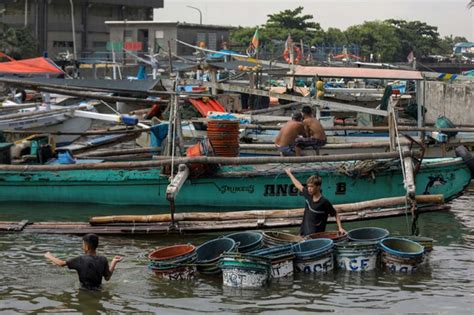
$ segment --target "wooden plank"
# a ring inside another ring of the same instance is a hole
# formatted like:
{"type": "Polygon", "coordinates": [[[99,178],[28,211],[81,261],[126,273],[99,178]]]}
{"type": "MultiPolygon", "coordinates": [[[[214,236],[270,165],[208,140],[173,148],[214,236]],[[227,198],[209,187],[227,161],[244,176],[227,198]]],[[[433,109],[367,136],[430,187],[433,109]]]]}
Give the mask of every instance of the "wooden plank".
{"type": "MultiPolygon", "coordinates": [[[[242,158],[236,157],[182,157],[173,159],[163,160],[136,162],[113,162],[89,164],[53,165],[0,165],[0,170],[7,171],[29,172],[34,171],[50,171],[73,170],[87,170],[110,169],[142,169],[174,164],[175,165],[193,163],[230,165],[253,165],[273,163],[310,163],[323,162],[346,161],[364,160],[385,159],[396,159],[400,157],[397,152],[382,152],[380,153],[339,154],[335,155],[315,156],[285,157],[246,157],[242,158]]],[[[402,157],[413,156],[413,152],[402,152],[402,157]]]]}

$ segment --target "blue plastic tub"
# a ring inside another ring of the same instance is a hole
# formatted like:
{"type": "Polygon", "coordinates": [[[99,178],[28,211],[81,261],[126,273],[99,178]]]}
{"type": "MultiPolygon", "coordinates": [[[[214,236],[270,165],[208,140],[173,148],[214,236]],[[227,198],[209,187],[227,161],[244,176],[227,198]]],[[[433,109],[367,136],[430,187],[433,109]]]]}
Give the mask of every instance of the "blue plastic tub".
{"type": "Polygon", "coordinates": [[[362,228],[354,229],[348,232],[348,236],[349,240],[357,242],[376,242],[381,240],[389,236],[389,231],[385,229],[381,228],[373,227],[365,227],[367,228],[362,228]]]}

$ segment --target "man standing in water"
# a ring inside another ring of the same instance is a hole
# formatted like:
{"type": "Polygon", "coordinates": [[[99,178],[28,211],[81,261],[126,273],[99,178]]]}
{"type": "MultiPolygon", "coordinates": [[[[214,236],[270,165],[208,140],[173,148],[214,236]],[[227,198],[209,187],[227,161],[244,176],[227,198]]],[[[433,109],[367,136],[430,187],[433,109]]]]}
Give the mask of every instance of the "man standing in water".
{"type": "Polygon", "coordinates": [[[314,117],[312,109],[310,106],[304,106],[302,110],[304,120],[303,121],[306,137],[302,138],[302,137],[296,139],[296,146],[295,151],[297,156],[301,156],[301,150],[307,148],[311,148],[315,150],[319,150],[320,148],[326,144],[327,138],[323,127],[319,120],[314,117]]]}
{"type": "Polygon", "coordinates": [[[285,169],[285,171],[290,178],[295,187],[302,193],[305,200],[305,207],[302,224],[300,230],[300,235],[305,236],[315,233],[325,231],[328,217],[330,215],[335,217],[339,232],[346,235],[346,231],[343,229],[339,215],[331,203],[321,194],[321,186],[322,180],[320,176],[314,175],[307,179],[307,186],[305,187],[295,178],[290,169],[285,169]]]}
{"type": "Polygon", "coordinates": [[[289,121],[281,128],[279,133],[275,140],[275,144],[280,152],[281,156],[294,156],[296,152],[295,151],[295,142],[298,137],[305,135],[305,129],[303,123],[303,115],[299,112],[297,112],[292,115],[292,120],[289,121]]]}
{"type": "Polygon", "coordinates": [[[99,244],[99,239],[97,235],[93,234],[88,234],[83,237],[82,246],[84,253],[85,254],[65,261],[56,257],[49,252],[44,255],[46,258],[56,265],[62,267],[66,266],[70,269],[76,270],[78,274],[81,285],[85,288],[91,290],[96,290],[100,289],[103,277],[107,282],[111,277],[117,264],[122,261],[122,257],[118,256],[114,257],[109,268],[107,257],[96,255],[96,250],[99,244]]]}

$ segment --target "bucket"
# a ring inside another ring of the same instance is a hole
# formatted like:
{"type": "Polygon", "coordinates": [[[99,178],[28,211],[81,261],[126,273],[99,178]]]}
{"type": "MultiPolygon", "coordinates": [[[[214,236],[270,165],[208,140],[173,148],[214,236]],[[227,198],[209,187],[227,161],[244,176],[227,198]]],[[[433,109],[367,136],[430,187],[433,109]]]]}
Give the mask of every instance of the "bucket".
{"type": "Polygon", "coordinates": [[[385,238],[380,243],[380,247],[382,251],[381,260],[383,265],[387,270],[399,272],[411,272],[416,270],[417,266],[422,263],[423,259],[424,248],[419,244],[410,240],[401,238],[385,238]]]}
{"type": "Polygon", "coordinates": [[[196,264],[198,271],[205,274],[216,274],[221,271],[219,267],[219,262],[223,253],[227,252],[231,252],[235,250],[236,246],[236,242],[232,239],[223,237],[217,239],[211,240],[197,247],[196,251],[197,255],[196,264]]]}
{"type": "Polygon", "coordinates": [[[333,259],[333,249],[334,243],[331,239],[323,238],[317,239],[307,240],[297,244],[293,245],[293,249],[295,256],[295,266],[296,270],[306,273],[325,273],[334,269],[333,259]]]}
{"type": "Polygon", "coordinates": [[[358,272],[363,271],[367,271],[374,270],[377,265],[377,257],[379,252],[378,241],[373,242],[340,242],[335,244],[336,250],[336,262],[339,269],[358,272]]]}
{"type": "Polygon", "coordinates": [[[294,255],[291,243],[286,245],[283,245],[259,250],[251,252],[249,254],[260,257],[266,258],[270,260],[271,266],[271,278],[281,278],[292,275],[294,271],[294,265],[293,263],[294,255]]]}
{"type": "Polygon", "coordinates": [[[373,227],[365,227],[367,228],[362,228],[354,229],[348,232],[348,236],[349,240],[357,242],[376,242],[381,240],[385,238],[389,235],[389,231],[385,229],[381,228],[373,227]]]}
{"type": "Polygon", "coordinates": [[[263,286],[269,280],[271,263],[268,259],[252,255],[237,253],[224,253],[221,260],[220,265],[223,275],[223,284],[226,286],[241,288],[255,288],[263,286]]]}
{"type": "Polygon", "coordinates": [[[298,235],[295,235],[287,233],[275,231],[265,231],[267,232],[263,232],[263,243],[265,247],[270,247],[300,242],[304,240],[304,238],[298,235]]]}
{"type": "Polygon", "coordinates": [[[399,236],[399,238],[407,239],[417,243],[424,247],[424,252],[425,254],[430,253],[433,249],[433,247],[434,239],[428,237],[416,236],[399,236]]]}
{"type": "Polygon", "coordinates": [[[223,120],[209,120],[207,128],[207,135],[213,149],[215,155],[225,157],[237,157],[239,154],[239,121],[223,120]]]}
{"type": "Polygon", "coordinates": [[[245,232],[239,232],[224,236],[232,239],[239,244],[238,249],[239,253],[247,253],[256,250],[260,249],[263,245],[263,234],[256,232],[247,231],[245,232]]]}
{"type": "Polygon", "coordinates": [[[320,232],[311,234],[306,237],[308,239],[314,239],[325,238],[333,240],[334,243],[343,241],[347,239],[347,233],[341,233],[337,231],[327,231],[325,232],[320,232]]]}
{"type": "MultiPolygon", "coordinates": [[[[442,116],[438,118],[437,119],[435,122],[435,127],[438,128],[456,128],[456,127],[447,117],[443,116],[442,116]]],[[[446,133],[449,138],[454,137],[456,136],[457,132],[455,131],[453,132],[446,132],[446,133]]]]}
{"type": "Polygon", "coordinates": [[[149,269],[153,271],[158,278],[163,278],[171,280],[175,280],[190,279],[194,277],[197,268],[193,264],[197,257],[195,246],[188,244],[185,245],[176,245],[159,248],[152,252],[148,255],[149,263],[148,265],[149,269]]]}

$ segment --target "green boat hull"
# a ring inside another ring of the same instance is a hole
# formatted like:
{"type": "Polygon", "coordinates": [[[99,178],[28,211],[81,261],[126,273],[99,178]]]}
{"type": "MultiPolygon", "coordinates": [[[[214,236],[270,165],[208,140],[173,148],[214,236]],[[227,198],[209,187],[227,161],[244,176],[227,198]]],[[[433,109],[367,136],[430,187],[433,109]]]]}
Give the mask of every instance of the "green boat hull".
{"type": "MultiPolygon", "coordinates": [[[[68,203],[92,203],[101,204],[169,206],[166,196],[166,189],[169,183],[167,176],[162,176],[159,169],[137,170],[125,170],[65,170],[52,172],[40,171],[18,172],[6,171],[0,172],[0,201],[18,201],[68,203]]],[[[253,166],[226,167],[214,176],[207,178],[188,179],[176,198],[176,206],[221,208],[230,209],[277,209],[298,208],[303,206],[302,198],[282,169],[285,166],[276,165],[269,171],[250,176],[248,172],[253,170],[253,166]]],[[[309,176],[317,172],[323,179],[322,191],[325,196],[335,204],[351,203],[388,197],[402,196],[406,195],[401,170],[391,169],[380,172],[369,178],[353,178],[337,172],[334,168],[326,169],[313,168],[308,164],[299,171],[294,171],[297,177],[303,184],[309,176]]],[[[416,177],[416,195],[431,194],[443,194],[446,200],[460,194],[469,183],[472,175],[462,159],[448,159],[436,159],[425,163],[416,177]]]]}

